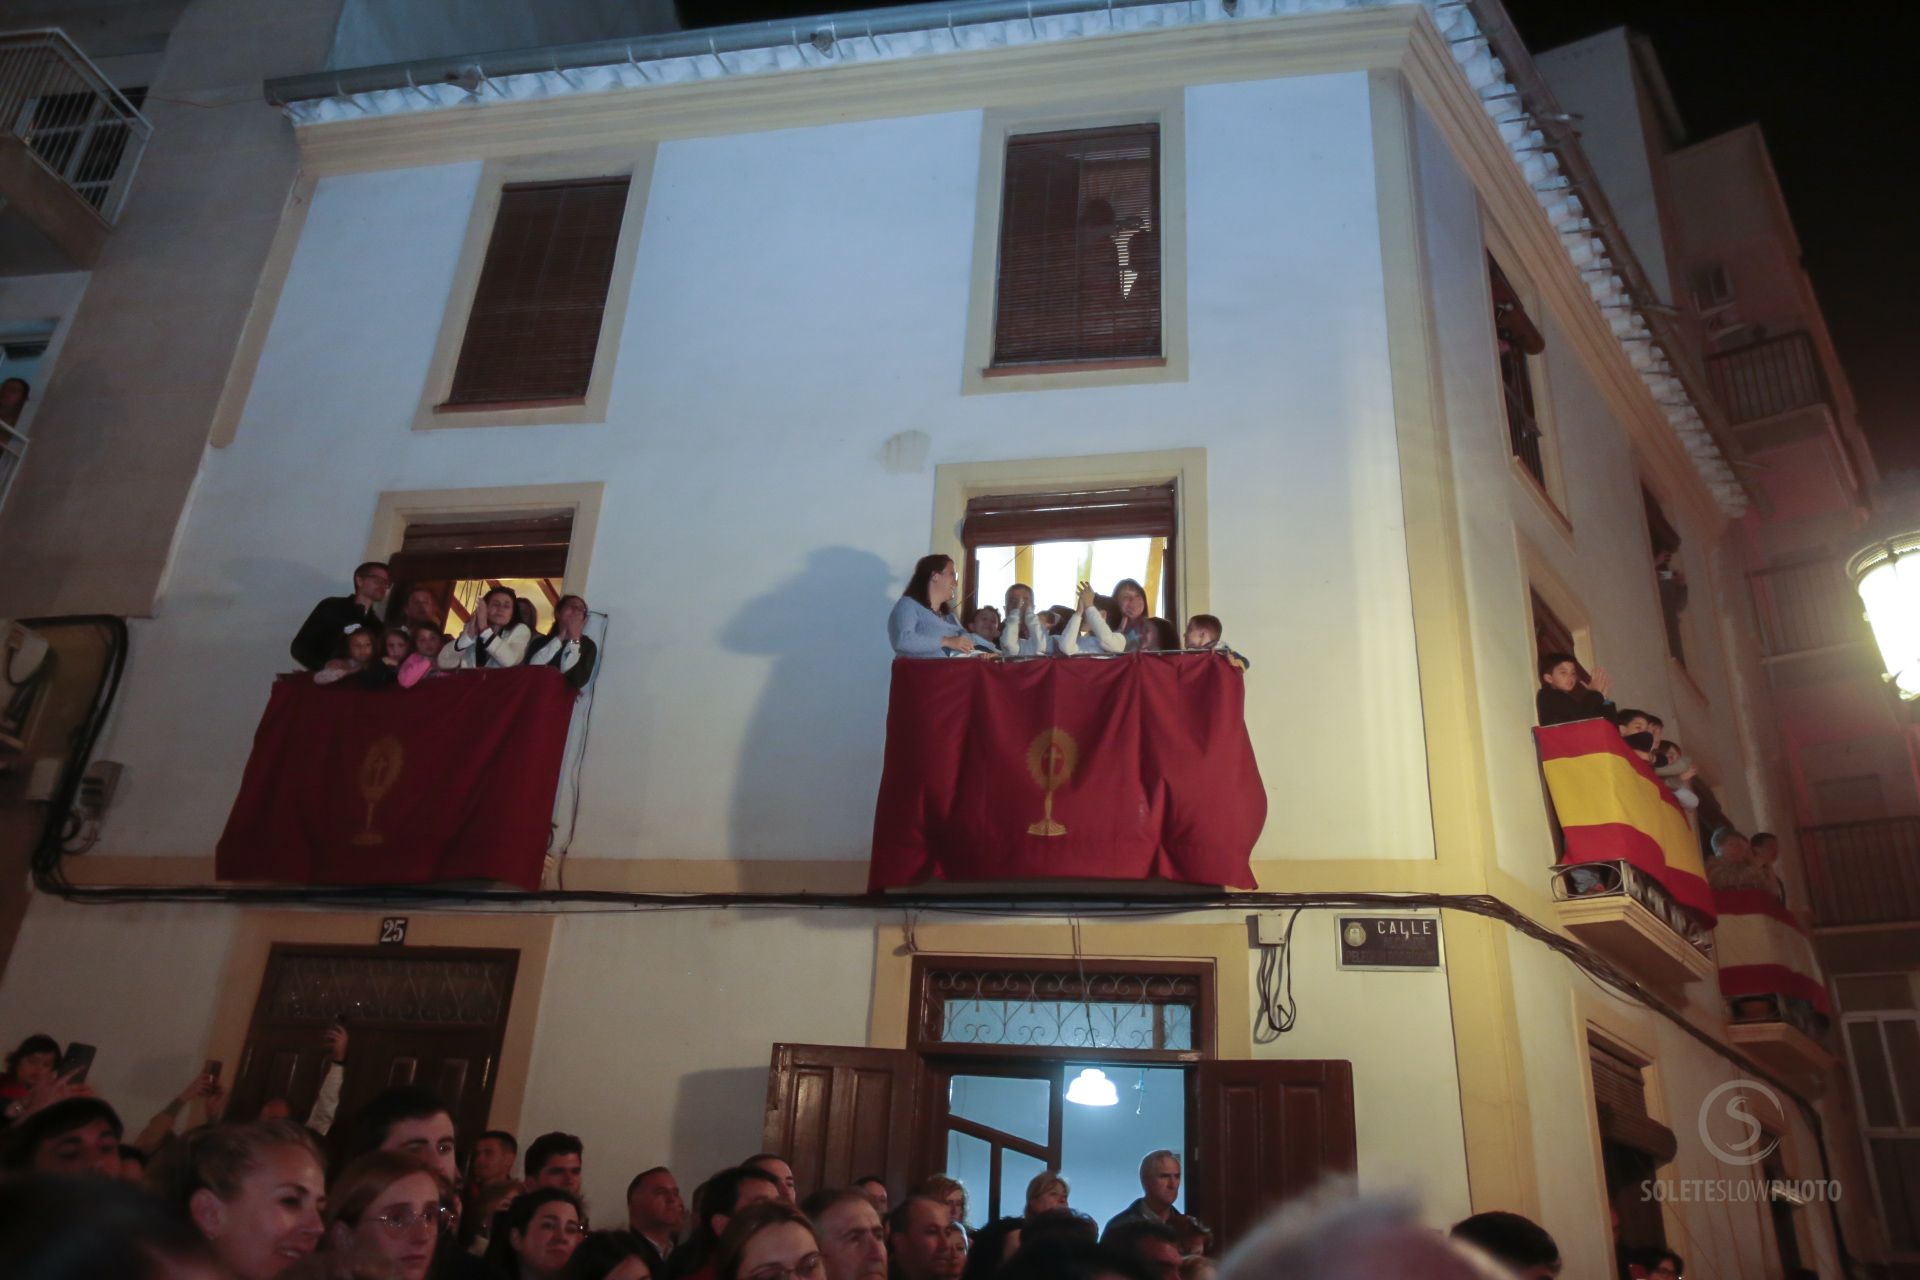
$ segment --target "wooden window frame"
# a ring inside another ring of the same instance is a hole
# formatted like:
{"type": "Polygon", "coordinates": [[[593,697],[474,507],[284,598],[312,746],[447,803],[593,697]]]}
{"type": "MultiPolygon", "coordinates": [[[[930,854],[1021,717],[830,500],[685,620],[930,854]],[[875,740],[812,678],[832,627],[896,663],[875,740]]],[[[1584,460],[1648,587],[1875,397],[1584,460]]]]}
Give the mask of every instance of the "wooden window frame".
{"type": "Polygon", "coordinates": [[[610,148],[489,160],[482,167],[440,331],[411,428],[418,430],[477,427],[606,423],[609,399],[626,316],[656,149],[650,142],[638,147],[610,148]],[[448,402],[503,193],[508,186],[622,178],[629,180],[588,387],[581,398],[454,405],[448,402]]]}
{"type": "Polygon", "coordinates": [[[911,968],[907,1048],[928,1057],[1060,1060],[1108,1060],[1118,1063],[1182,1065],[1216,1057],[1217,995],[1214,964],[1201,961],[1155,961],[1029,957],[915,955],[911,968]],[[1073,979],[1178,977],[1196,982],[1200,991],[1194,1005],[1191,1050],[1111,1048],[958,1043],[944,1041],[931,1033],[941,1002],[932,987],[935,973],[955,971],[989,975],[1007,973],[1063,975],[1073,979]]]}
{"type": "Polygon", "coordinates": [[[1527,312],[1523,299],[1496,257],[1488,251],[1487,260],[1496,360],[1500,378],[1503,418],[1507,428],[1509,452],[1544,492],[1548,487],[1549,466],[1533,362],[1546,349],[1544,336],[1527,312]],[[1509,350],[1501,350],[1501,341],[1509,343],[1509,350]]]}
{"type": "Polygon", "coordinates": [[[1120,385],[1188,380],[1188,345],[1184,91],[1177,87],[1091,101],[990,108],[983,114],[968,318],[962,370],[962,394],[1120,385]],[[1159,198],[1161,301],[1161,349],[1159,357],[1080,361],[1043,365],[996,365],[993,360],[1001,230],[1008,139],[1012,136],[1144,125],[1159,127],[1159,198]]]}
{"type": "MultiPolygon", "coordinates": [[[[1180,632],[1179,579],[1180,494],[1176,481],[1161,484],[1126,486],[1091,486],[1036,493],[980,494],[968,499],[960,533],[965,556],[960,599],[962,617],[970,617],[978,604],[978,551],[983,546],[1026,545],[1047,541],[1099,540],[1144,536],[1165,538],[1160,588],[1168,606],[1166,619],[1180,632]],[[1158,525],[1159,513],[1151,509],[1158,504],[1164,492],[1166,532],[1138,532],[1158,525]],[[1044,508],[1050,502],[1056,512],[1079,511],[1075,514],[1047,514],[1044,508]],[[1105,517],[1097,513],[1103,506],[1111,509],[1105,517]],[[1031,516],[1022,516],[1021,508],[1032,508],[1031,516]]],[[[1037,609],[1067,601],[1034,601],[1037,609]]],[[[1149,615],[1154,617],[1158,602],[1148,600],[1149,615]]],[[[1108,585],[1095,583],[1095,590],[1103,594],[1108,585]]],[[[988,601],[997,608],[1002,602],[988,601]]]]}

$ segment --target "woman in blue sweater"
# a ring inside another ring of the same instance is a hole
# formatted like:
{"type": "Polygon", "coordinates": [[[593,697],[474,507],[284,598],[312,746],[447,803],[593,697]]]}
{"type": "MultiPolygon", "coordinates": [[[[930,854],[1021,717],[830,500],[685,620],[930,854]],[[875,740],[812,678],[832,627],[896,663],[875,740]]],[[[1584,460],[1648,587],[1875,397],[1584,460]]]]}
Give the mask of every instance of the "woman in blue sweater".
{"type": "Polygon", "coordinates": [[[953,616],[951,601],[958,577],[951,557],[934,554],[919,559],[909,583],[888,617],[888,635],[897,656],[931,658],[984,651],[985,642],[965,630],[953,616]]]}

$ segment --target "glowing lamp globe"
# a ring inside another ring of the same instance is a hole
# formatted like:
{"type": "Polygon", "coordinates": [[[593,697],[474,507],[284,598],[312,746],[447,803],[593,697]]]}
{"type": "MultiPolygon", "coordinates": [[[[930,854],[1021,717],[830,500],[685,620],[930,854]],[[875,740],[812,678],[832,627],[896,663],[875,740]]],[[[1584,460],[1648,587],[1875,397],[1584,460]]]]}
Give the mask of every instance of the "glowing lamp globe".
{"type": "Polygon", "coordinates": [[[1920,531],[1884,539],[1858,553],[1848,562],[1848,574],[1856,586],[1889,680],[1903,700],[1920,699],[1920,531]]]}
{"type": "Polygon", "coordinates": [[[1113,1082],[1098,1068],[1086,1068],[1070,1083],[1065,1096],[1067,1101],[1088,1106],[1113,1106],[1118,1104],[1117,1089],[1113,1082]]]}

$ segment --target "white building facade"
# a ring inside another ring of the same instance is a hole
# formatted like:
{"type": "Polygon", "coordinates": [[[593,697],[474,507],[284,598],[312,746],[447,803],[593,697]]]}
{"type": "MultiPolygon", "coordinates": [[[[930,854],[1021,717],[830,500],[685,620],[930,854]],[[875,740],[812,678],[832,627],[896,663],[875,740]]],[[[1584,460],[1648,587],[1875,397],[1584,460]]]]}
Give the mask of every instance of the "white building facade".
{"type": "MultiPolygon", "coordinates": [[[[66,880],[118,902],[36,893],[0,986],[6,1035],[48,1028],[104,1046],[95,1081],[130,1112],[161,1103],[204,1058],[243,1062],[274,947],[372,947],[382,917],[410,916],[409,952],[484,947],[517,952],[488,1089],[490,1122],[518,1133],[579,1132],[597,1225],[613,1225],[630,1175],[667,1162],[686,1184],[762,1146],[773,1045],[916,1051],[923,967],[1121,964],[1205,972],[1210,1025],[1175,1059],[1208,1109],[1203,1061],[1351,1064],[1352,1166],[1365,1189],[1414,1188],[1435,1224],[1502,1207],[1546,1224],[1577,1275],[1611,1274],[1609,1192],[1597,1049],[1637,1069],[1647,1115],[1678,1140],[1643,1214],[1700,1275],[1774,1276],[1872,1251],[1872,1226],[1847,1202],[1773,1210],[1739,1153],[1715,1153],[1708,1104],[1738,1088],[1779,1144],[1775,1172],[1826,1184],[1834,1131],[1850,1124],[1817,1067],[1774,1090],[1729,1043],[1710,961],[1651,1005],[1574,963],[1594,942],[1567,925],[1548,887],[1556,840],[1530,733],[1538,641],[1550,618],[1626,704],[1657,709],[1750,828],[1792,825],[1752,755],[1769,725],[1742,588],[1721,548],[1746,500],[1711,440],[1648,383],[1645,330],[1617,320],[1552,211],[1555,177],[1530,173],[1462,7],[1238,5],[1098,8],[1032,22],[958,10],[957,27],[692,55],[641,44],[625,64],[489,77],[479,87],[363,88],[288,101],[302,169],[259,280],[183,517],[147,533],[170,548],[151,615],[133,618],[125,682],[96,755],[126,769],[93,848],[62,861],[66,880]],[[1252,657],[1245,712],[1270,812],[1252,863],[1263,893],[1251,914],[1288,922],[1293,1028],[1266,1038],[1262,950],[1233,902],[1023,905],[1012,887],[995,909],[848,901],[864,888],[887,713],[886,613],[920,555],[963,550],[966,503],[984,495],[1168,484],[1176,497],[1173,610],[1219,615],[1230,644],[1252,657]],[[591,603],[601,665],[577,717],[545,897],[414,904],[215,901],[212,861],[270,685],[305,610],[425,525],[568,517],[563,586],[591,603]],[[1156,126],[1162,351],[1155,358],[1025,371],[991,366],[1008,140],[1045,132],[1156,126]],[[589,388],[576,404],[445,408],[505,189],[607,177],[628,181],[589,388]],[[1490,256],[1545,340],[1529,361],[1542,451],[1538,476],[1514,454],[1496,347],[1490,256]],[[1439,920],[1443,963],[1423,972],[1340,966],[1339,915],[1368,909],[1439,920]],[[1678,535],[1691,595],[1673,653],[1647,539],[1649,497],[1678,535]]],[[[1201,1143],[1205,1116],[1188,1135],[1196,1210],[1241,1167],[1201,1143]]],[[[1636,958],[1675,943],[1637,939],[1608,955],[1633,978],[1636,958]]],[[[901,1168],[941,1168],[937,1139],[901,1168]]]]}

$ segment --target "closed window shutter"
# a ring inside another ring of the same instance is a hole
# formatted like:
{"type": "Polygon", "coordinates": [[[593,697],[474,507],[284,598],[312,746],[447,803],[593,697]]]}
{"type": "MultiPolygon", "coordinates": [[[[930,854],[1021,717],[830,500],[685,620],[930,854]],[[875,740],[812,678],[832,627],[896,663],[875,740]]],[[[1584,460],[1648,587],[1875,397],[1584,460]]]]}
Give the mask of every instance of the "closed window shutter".
{"type": "Polygon", "coordinates": [[[558,183],[510,184],[504,187],[449,395],[447,405],[481,405],[583,399],[591,377],[630,180],[622,177],[558,183]]]}
{"type": "Polygon", "coordinates": [[[1677,1150],[1677,1139],[1670,1129],[1651,1118],[1647,1109],[1641,1068],[1597,1044],[1590,1044],[1593,1083],[1599,1127],[1603,1139],[1615,1142],[1651,1157],[1656,1164],[1665,1164],[1673,1159],[1677,1150]]]}
{"type": "Polygon", "coordinates": [[[1173,537],[1175,533],[1175,497],[1172,485],[980,497],[969,500],[962,530],[963,544],[969,547],[1024,545],[1053,541],[1078,541],[1122,537],[1173,537]]]}
{"type": "Polygon", "coordinates": [[[1016,136],[1007,145],[996,299],[994,366],[1154,357],[1162,355],[1158,124],[1016,136]]]}
{"type": "Polygon", "coordinates": [[[444,579],[527,578],[559,577],[565,574],[573,524],[572,513],[509,520],[416,523],[408,525],[400,552],[391,558],[390,568],[396,584],[444,579]]]}

